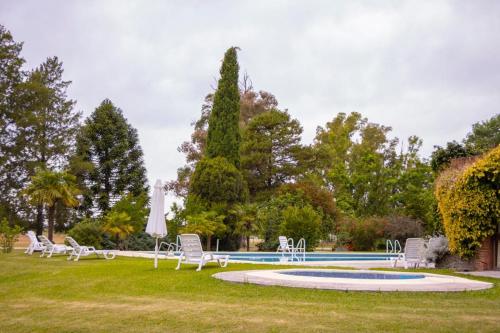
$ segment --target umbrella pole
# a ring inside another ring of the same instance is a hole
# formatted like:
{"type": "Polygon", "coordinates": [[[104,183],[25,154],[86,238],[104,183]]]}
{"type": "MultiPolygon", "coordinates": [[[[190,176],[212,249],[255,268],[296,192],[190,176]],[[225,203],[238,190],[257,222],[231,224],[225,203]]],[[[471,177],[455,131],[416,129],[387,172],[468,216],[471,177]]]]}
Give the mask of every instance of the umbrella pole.
{"type": "Polygon", "coordinates": [[[154,268],[156,269],[158,265],[158,250],[159,252],[158,245],[158,237],[156,237],[155,253],[154,268]]]}

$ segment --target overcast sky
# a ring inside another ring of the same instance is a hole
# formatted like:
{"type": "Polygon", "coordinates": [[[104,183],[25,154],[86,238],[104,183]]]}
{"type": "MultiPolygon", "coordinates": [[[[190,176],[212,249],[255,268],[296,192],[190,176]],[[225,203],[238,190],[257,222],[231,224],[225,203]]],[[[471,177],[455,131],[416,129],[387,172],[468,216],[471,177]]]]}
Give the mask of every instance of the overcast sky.
{"type": "Polygon", "coordinates": [[[155,179],[171,180],[184,161],[177,148],[191,133],[190,123],[199,117],[204,96],[213,90],[224,51],[231,46],[239,46],[240,69],[249,74],[256,89],[269,91],[277,97],[280,108],[287,109],[304,127],[303,143],[311,143],[317,126],[323,125],[339,112],[359,111],[371,121],[393,127],[393,135],[403,139],[415,134],[424,139],[423,155],[428,157],[434,145],[442,145],[451,140],[462,140],[474,122],[488,119],[500,111],[500,1],[204,1],[39,1],[1,0],[0,5],[0,23],[12,32],[16,41],[24,41],[23,55],[31,69],[55,54],[64,62],[65,79],[73,81],[69,94],[86,117],[106,97],[121,108],[131,124],[138,130],[151,186],[155,179]]]}

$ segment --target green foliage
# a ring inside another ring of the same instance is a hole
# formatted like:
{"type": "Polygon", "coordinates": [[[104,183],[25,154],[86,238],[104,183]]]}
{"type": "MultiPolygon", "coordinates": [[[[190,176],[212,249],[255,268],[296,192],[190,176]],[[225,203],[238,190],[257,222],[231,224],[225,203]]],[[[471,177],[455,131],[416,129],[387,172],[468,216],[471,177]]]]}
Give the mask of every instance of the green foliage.
{"type": "Polygon", "coordinates": [[[472,128],[472,132],[468,134],[464,141],[465,145],[469,151],[476,153],[484,153],[493,148],[500,145],[500,114],[498,114],[489,119],[489,120],[473,124],[472,128]]]}
{"type": "Polygon", "coordinates": [[[240,97],[238,86],[238,75],[239,67],[237,59],[237,47],[231,47],[226,51],[220,72],[221,77],[218,82],[218,86],[214,96],[214,100],[209,122],[207,137],[206,156],[209,158],[222,157],[226,158],[228,162],[239,168],[240,166],[240,155],[239,151],[241,138],[239,128],[240,97]]]}
{"type": "Polygon", "coordinates": [[[300,238],[304,238],[306,242],[307,251],[315,250],[313,249],[318,245],[320,237],[321,217],[309,204],[302,207],[290,206],[283,211],[283,221],[280,227],[280,233],[284,235],[288,238],[292,238],[294,241],[296,245],[300,238]]]}
{"type": "Polygon", "coordinates": [[[473,163],[470,161],[455,165],[442,172],[437,180],[435,192],[442,217],[447,238],[448,238],[450,251],[466,258],[473,257],[485,238],[493,235],[496,231],[500,218],[500,145],[473,163]]]}
{"type": "Polygon", "coordinates": [[[76,177],[66,172],[60,172],[43,169],[39,169],[32,178],[31,182],[24,192],[30,199],[30,201],[35,205],[45,206],[47,208],[48,222],[48,238],[52,240],[54,230],[55,214],[55,209],[57,202],[67,207],[75,207],[79,205],[77,198],[81,191],[76,186],[76,177]]]}
{"type": "Polygon", "coordinates": [[[144,230],[146,224],[149,211],[147,207],[148,202],[149,198],[148,199],[147,193],[143,193],[136,197],[135,197],[130,193],[123,196],[119,201],[115,203],[110,212],[122,213],[126,213],[130,218],[129,224],[134,227],[133,233],[138,233],[144,230]]]}
{"type": "Polygon", "coordinates": [[[350,218],[346,218],[341,221],[340,228],[340,233],[345,234],[345,239],[343,240],[348,246],[349,250],[362,251],[369,251],[376,250],[376,247],[380,240],[384,239],[384,232],[386,220],[382,218],[372,217],[359,219],[350,218]]]}
{"type": "Polygon", "coordinates": [[[221,215],[216,211],[211,210],[194,215],[190,215],[186,217],[187,223],[181,230],[181,233],[192,233],[200,235],[206,237],[207,241],[207,250],[210,251],[211,249],[211,237],[214,235],[223,235],[226,230],[226,227],[224,223],[225,215],[221,215]]]}
{"type": "Polygon", "coordinates": [[[127,240],[130,235],[134,232],[134,227],[131,223],[131,218],[126,212],[122,212],[110,211],[104,216],[103,221],[103,231],[107,233],[113,237],[118,245],[119,249],[123,250],[127,250],[127,240]]]}
{"type": "Polygon", "coordinates": [[[453,159],[461,158],[471,156],[472,152],[468,150],[465,146],[455,141],[451,141],[453,142],[448,142],[445,148],[436,145],[434,150],[431,156],[431,166],[434,172],[438,172],[448,167],[453,159]]]}
{"type": "Polygon", "coordinates": [[[249,188],[250,196],[255,197],[260,193],[260,200],[271,195],[273,191],[282,184],[290,181],[299,175],[302,171],[299,165],[299,158],[302,147],[300,143],[301,137],[302,129],[299,123],[296,119],[291,119],[288,113],[274,109],[260,114],[254,117],[248,124],[243,133],[241,152],[242,169],[249,188]]]}
{"type": "Polygon", "coordinates": [[[209,204],[222,203],[232,204],[244,201],[247,195],[246,186],[245,182],[239,170],[232,164],[222,157],[206,158],[200,161],[197,165],[191,180],[190,195],[198,196],[201,200],[209,204]]]}
{"type": "Polygon", "coordinates": [[[232,207],[232,208],[229,212],[229,214],[233,215],[236,221],[236,224],[233,232],[239,236],[244,236],[246,239],[246,247],[248,252],[250,249],[250,237],[258,233],[258,227],[256,221],[258,209],[258,205],[254,203],[255,204],[238,204],[232,207]]]}
{"type": "MultiPolygon", "coordinates": [[[[140,232],[132,235],[128,238],[127,242],[128,250],[133,251],[142,251],[153,250],[155,247],[156,240],[148,234],[144,232],[140,232]]],[[[159,238],[159,242],[163,241],[159,238]]],[[[169,232],[170,234],[170,229],[169,232]]]]}
{"type": "Polygon", "coordinates": [[[19,235],[23,229],[19,226],[9,226],[8,220],[4,218],[0,223],[0,244],[3,253],[9,253],[12,251],[14,243],[18,240],[19,235]]]}
{"type": "Polygon", "coordinates": [[[87,215],[91,215],[95,210],[104,215],[118,201],[125,195],[130,194],[135,197],[148,194],[146,171],[144,165],[142,148],[140,146],[137,131],[128,123],[120,109],[113,105],[112,101],[105,99],[86,120],[77,138],[77,148],[76,155],[72,160],[72,168],[84,192],[84,201],[82,208],[87,215]]]}
{"type": "Polygon", "coordinates": [[[73,228],[68,231],[68,235],[76,240],[80,244],[86,246],[93,246],[97,249],[101,249],[103,247],[101,245],[103,241],[103,234],[104,232],[101,223],[95,220],[89,219],[85,219],[80,222],[76,224],[73,228]]]}
{"type": "Polygon", "coordinates": [[[326,189],[309,181],[299,181],[301,182],[286,184],[281,186],[277,193],[282,194],[289,193],[299,198],[304,202],[312,206],[321,217],[321,235],[325,240],[335,229],[335,223],[339,217],[339,213],[336,207],[335,200],[332,193],[326,189]]]}

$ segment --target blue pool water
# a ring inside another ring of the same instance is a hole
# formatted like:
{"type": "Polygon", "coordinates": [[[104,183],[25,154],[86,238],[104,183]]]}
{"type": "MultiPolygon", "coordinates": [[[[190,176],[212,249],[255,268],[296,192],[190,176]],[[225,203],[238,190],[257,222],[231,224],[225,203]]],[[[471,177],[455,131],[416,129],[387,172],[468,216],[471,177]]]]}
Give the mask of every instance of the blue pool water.
{"type": "MultiPolygon", "coordinates": [[[[374,260],[388,260],[396,255],[388,255],[384,253],[305,253],[305,261],[309,262],[320,261],[351,261],[374,260]]],[[[231,260],[262,262],[279,262],[282,257],[281,253],[264,253],[254,252],[250,253],[240,252],[220,252],[217,254],[229,254],[231,260]]],[[[288,254],[284,255],[291,262],[291,256],[288,254]]],[[[299,258],[303,258],[299,254],[299,258]]],[[[294,261],[298,261],[294,257],[294,261]]]]}
{"type": "Polygon", "coordinates": [[[278,273],[281,274],[297,276],[313,277],[334,278],[340,278],[363,279],[374,279],[397,280],[420,279],[425,278],[425,276],[421,274],[390,274],[373,272],[352,272],[330,271],[322,271],[308,270],[306,271],[283,271],[278,273]]]}
{"type": "MultiPolygon", "coordinates": [[[[348,252],[338,253],[334,252],[328,253],[306,252],[305,257],[305,262],[326,261],[355,261],[378,260],[387,260],[397,256],[393,254],[377,253],[352,253],[348,252]]],[[[291,254],[285,254],[283,257],[281,253],[267,252],[217,252],[217,254],[224,255],[230,255],[230,260],[257,262],[279,262],[281,258],[288,258],[288,261],[292,261],[291,254]]],[[[154,251],[147,251],[146,253],[154,254],[154,251]]],[[[179,252],[175,252],[174,255],[179,255],[179,252]]],[[[163,251],[159,252],[163,254],[167,253],[163,251]]],[[[298,262],[295,257],[293,261],[298,262]]],[[[301,260],[302,260],[302,256],[298,255],[301,260]]]]}

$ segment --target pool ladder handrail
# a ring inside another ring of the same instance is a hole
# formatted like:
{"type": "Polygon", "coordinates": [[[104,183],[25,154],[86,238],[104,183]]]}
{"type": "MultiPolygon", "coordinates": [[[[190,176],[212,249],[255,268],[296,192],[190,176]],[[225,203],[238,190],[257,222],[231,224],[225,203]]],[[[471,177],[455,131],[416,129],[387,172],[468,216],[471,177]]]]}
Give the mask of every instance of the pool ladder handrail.
{"type": "MultiPolygon", "coordinates": [[[[301,261],[305,261],[306,242],[304,238],[300,238],[298,242],[297,241],[297,245],[294,250],[295,256],[295,257],[299,262],[301,261]],[[301,257],[300,259],[297,253],[300,255],[301,254],[302,259],[301,257]]],[[[292,260],[293,262],[293,257],[292,260]]]]}
{"type": "MultiPolygon", "coordinates": [[[[388,239],[386,241],[386,254],[396,254],[399,256],[400,252],[401,254],[402,248],[400,243],[397,239],[393,241],[392,241],[388,239]]],[[[388,260],[392,259],[388,257],[387,260],[388,260]]]]}

